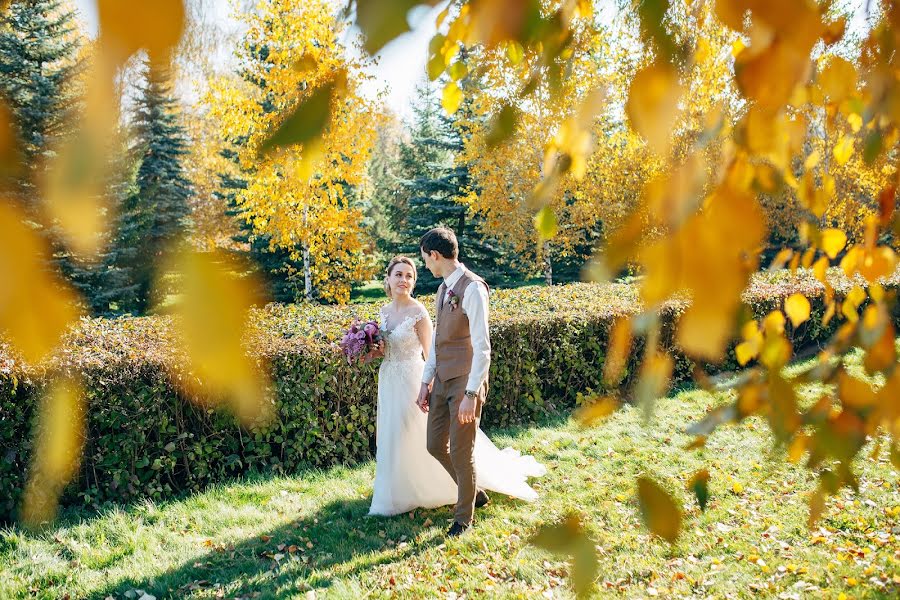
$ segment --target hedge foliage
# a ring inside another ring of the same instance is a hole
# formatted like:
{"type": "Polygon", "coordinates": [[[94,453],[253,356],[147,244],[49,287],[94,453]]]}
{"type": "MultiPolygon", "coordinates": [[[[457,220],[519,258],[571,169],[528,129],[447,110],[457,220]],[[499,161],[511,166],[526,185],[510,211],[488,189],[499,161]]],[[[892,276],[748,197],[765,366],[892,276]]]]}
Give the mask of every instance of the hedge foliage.
{"type": "MultiPolygon", "coordinates": [[[[67,488],[63,501],[96,506],[105,501],[129,501],[146,497],[161,499],[251,471],[292,472],[302,468],[368,460],[373,456],[377,365],[349,366],[339,353],[334,342],[353,317],[376,318],[378,304],[349,306],[271,305],[254,313],[255,333],[247,342],[249,350],[270,368],[277,419],[265,430],[243,431],[229,414],[186,401],[171,383],[172,377],[187,377],[172,350],[171,333],[178,324],[168,317],[85,320],[69,337],[59,359],[41,371],[26,368],[0,348],[0,522],[14,517],[24,483],[31,453],[33,423],[45,381],[60,374],[80,374],[87,383],[88,421],[86,445],[78,479],[67,488]]],[[[609,330],[618,317],[639,313],[641,307],[636,284],[613,283],[495,290],[491,300],[491,332],[492,340],[491,391],[482,421],[485,428],[528,423],[543,415],[576,406],[580,394],[603,391],[602,371],[609,330]]],[[[795,348],[826,340],[840,319],[823,328],[823,287],[809,272],[760,273],[743,297],[748,310],[758,317],[781,305],[784,298],[798,291],[812,299],[812,318],[793,332],[795,348]]],[[[673,338],[674,325],[689,301],[672,300],[660,309],[664,345],[673,338]]],[[[675,383],[689,379],[694,365],[674,349],[676,359],[675,383]]],[[[632,350],[623,384],[627,389],[642,353],[639,339],[632,350]]],[[[848,292],[854,283],[835,272],[831,277],[838,296],[848,292]]],[[[720,365],[706,365],[707,371],[737,368],[733,358],[720,365]]],[[[433,311],[433,297],[421,299],[433,311]]]]}

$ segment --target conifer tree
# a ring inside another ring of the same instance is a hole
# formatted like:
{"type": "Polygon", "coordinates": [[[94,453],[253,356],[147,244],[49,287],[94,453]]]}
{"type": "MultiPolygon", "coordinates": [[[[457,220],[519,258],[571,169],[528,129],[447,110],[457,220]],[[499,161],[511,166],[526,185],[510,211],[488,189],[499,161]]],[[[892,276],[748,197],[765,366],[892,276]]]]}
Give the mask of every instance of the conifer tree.
{"type": "MultiPolygon", "coordinates": [[[[418,255],[418,240],[427,230],[440,225],[450,227],[456,233],[460,246],[460,260],[494,284],[501,283],[518,275],[504,260],[504,249],[482,233],[479,226],[480,217],[471,213],[463,200],[472,190],[473,183],[468,166],[457,160],[464,147],[464,139],[468,132],[461,117],[472,118],[471,103],[466,103],[454,116],[447,116],[440,105],[433,89],[427,86],[420,86],[417,91],[410,142],[401,146],[399,168],[404,196],[396,206],[393,221],[402,235],[403,242],[397,250],[414,256],[418,255]]],[[[425,271],[419,275],[419,291],[434,291],[439,283],[425,271]]]]}
{"type": "Polygon", "coordinates": [[[147,66],[145,82],[137,100],[133,123],[135,138],[134,150],[139,160],[133,194],[129,194],[123,204],[117,243],[111,253],[110,274],[116,273],[118,282],[108,293],[116,300],[120,310],[142,315],[150,306],[154,268],[165,251],[183,239],[188,225],[189,206],[188,201],[193,189],[186,176],[183,161],[189,147],[185,129],[180,122],[180,110],[172,94],[169,73],[147,66]]]}
{"type": "Polygon", "coordinates": [[[24,162],[27,167],[13,185],[20,201],[31,217],[37,217],[39,196],[35,189],[45,157],[67,136],[72,132],[74,112],[79,109],[81,93],[74,79],[80,67],[78,56],[80,44],[76,29],[74,14],[62,0],[14,0],[0,15],[0,92],[14,115],[21,139],[24,162]]]}

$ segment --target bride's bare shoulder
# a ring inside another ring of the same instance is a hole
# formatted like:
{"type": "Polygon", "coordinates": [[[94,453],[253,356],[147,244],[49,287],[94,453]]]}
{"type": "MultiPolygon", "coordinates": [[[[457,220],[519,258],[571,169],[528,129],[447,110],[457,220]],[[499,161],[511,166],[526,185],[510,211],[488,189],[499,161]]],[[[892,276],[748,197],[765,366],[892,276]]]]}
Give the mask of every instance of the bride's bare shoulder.
{"type": "Polygon", "coordinates": [[[416,301],[416,306],[415,313],[419,319],[430,318],[428,310],[424,304],[417,300],[416,301]]]}

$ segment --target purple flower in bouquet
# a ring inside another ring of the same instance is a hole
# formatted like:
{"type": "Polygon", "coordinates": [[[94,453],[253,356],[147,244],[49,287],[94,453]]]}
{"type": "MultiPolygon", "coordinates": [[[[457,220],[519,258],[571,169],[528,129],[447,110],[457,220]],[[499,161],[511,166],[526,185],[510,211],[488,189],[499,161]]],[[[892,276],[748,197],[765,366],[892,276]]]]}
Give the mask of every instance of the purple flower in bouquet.
{"type": "Polygon", "coordinates": [[[344,335],[340,343],[340,347],[348,360],[358,359],[372,351],[379,343],[382,339],[382,335],[378,323],[374,321],[369,321],[365,323],[361,323],[357,320],[355,320],[344,335]]]}

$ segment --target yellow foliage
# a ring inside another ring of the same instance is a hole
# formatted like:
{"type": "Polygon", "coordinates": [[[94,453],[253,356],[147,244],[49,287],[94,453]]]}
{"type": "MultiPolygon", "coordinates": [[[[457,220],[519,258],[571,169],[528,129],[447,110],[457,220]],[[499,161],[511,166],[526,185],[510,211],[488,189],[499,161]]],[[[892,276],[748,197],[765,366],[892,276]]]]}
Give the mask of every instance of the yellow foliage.
{"type": "Polygon", "coordinates": [[[321,0],[299,4],[287,0],[267,0],[255,11],[242,16],[249,27],[239,52],[246,75],[267,81],[264,89],[231,78],[216,80],[207,99],[211,119],[218,123],[224,141],[247,138],[240,157],[243,169],[251,173],[247,188],[236,198],[255,234],[268,236],[272,249],[286,249],[294,260],[302,260],[305,250],[310,255],[312,283],[326,300],[348,301],[351,283],[371,276],[370,266],[361,258],[361,252],[368,244],[362,228],[362,213],[351,205],[353,198],[350,188],[364,184],[367,162],[375,140],[376,109],[357,92],[363,75],[359,61],[351,58],[339,41],[344,26],[336,19],[328,2],[321,0]],[[328,103],[324,133],[310,138],[301,131],[281,129],[283,139],[305,139],[307,143],[284,144],[260,157],[256,151],[284,121],[282,115],[307,101],[320,98],[328,103]],[[261,60],[256,50],[265,45],[269,55],[261,60]],[[315,95],[329,85],[328,96],[315,95]]]}

